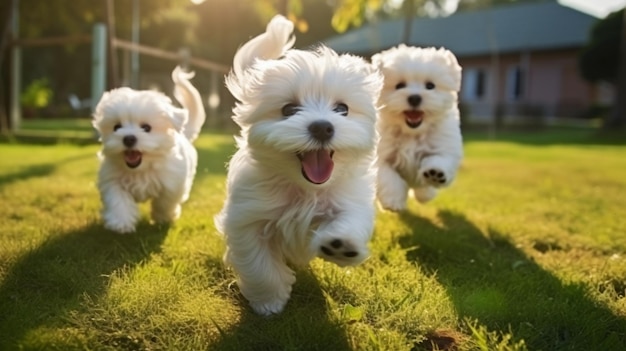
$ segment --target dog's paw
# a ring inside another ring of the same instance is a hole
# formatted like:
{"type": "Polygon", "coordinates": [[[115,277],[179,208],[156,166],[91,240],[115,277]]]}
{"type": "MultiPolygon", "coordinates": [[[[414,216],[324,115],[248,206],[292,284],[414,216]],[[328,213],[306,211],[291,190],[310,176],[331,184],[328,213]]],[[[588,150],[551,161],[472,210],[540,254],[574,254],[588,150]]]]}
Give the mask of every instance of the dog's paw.
{"type": "Polygon", "coordinates": [[[421,203],[426,203],[433,199],[437,194],[437,189],[431,186],[425,186],[427,187],[422,187],[414,188],[413,190],[413,194],[416,200],[421,203]]]}
{"type": "Polygon", "coordinates": [[[130,196],[123,196],[108,196],[109,201],[105,202],[102,212],[102,218],[105,228],[122,234],[135,232],[135,226],[139,219],[139,211],[137,206],[130,196]]]}
{"type": "Polygon", "coordinates": [[[405,210],[406,210],[406,200],[389,201],[388,199],[383,199],[379,197],[379,202],[381,208],[385,210],[396,212],[401,212],[405,210]]]}
{"type": "Polygon", "coordinates": [[[321,243],[319,249],[319,256],[326,260],[334,263],[340,266],[356,265],[362,262],[368,256],[368,250],[365,248],[361,248],[354,244],[348,239],[331,238],[321,243]]]}
{"type": "Polygon", "coordinates": [[[172,222],[176,220],[180,217],[181,213],[181,205],[177,205],[172,209],[158,209],[153,206],[151,213],[151,218],[157,223],[167,223],[172,222]]]}
{"type": "MultiPolygon", "coordinates": [[[[292,286],[295,282],[296,278],[294,272],[288,267],[284,261],[275,259],[271,252],[266,251],[264,255],[263,252],[254,259],[245,254],[245,265],[239,265],[239,273],[238,285],[243,296],[248,300],[251,307],[257,314],[266,316],[281,313],[291,296],[292,286]],[[265,269],[258,269],[261,267],[265,267],[265,269]],[[245,271],[245,275],[240,274],[245,271]]],[[[233,260],[232,250],[229,249],[226,256],[226,262],[233,264],[241,263],[241,261],[233,260]]]]}
{"type": "Polygon", "coordinates": [[[116,220],[118,221],[110,220],[109,221],[105,221],[104,226],[107,229],[122,234],[132,233],[135,232],[135,225],[134,221],[124,221],[116,220]]]}
{"type": "Polygon", "coordinates": [[[285,299],[277,298],[270,301],[250,302],[250,305],[255,312],[260,315],[267,316],[274,314],[278,314],[282,312],[289,298],[285,299]]]}
{"type": "Polygon", "coordinates": [[[407,190],[403,188],[404,189],[397,189],[393,194],[388,191],[384,192],[380,190],[377,194],[378,204],[385,210],[400,212],[405,210],[407,205],[407,190]]]}
{"type": "Polygon", "coordinates": [[[425,183],[426,183],[435,187],[440,187],[448,184],[451,179],[447,176],[445,171],[441,169],[437,168],[430,168],[421,170],[421,175],[425,183]]]}

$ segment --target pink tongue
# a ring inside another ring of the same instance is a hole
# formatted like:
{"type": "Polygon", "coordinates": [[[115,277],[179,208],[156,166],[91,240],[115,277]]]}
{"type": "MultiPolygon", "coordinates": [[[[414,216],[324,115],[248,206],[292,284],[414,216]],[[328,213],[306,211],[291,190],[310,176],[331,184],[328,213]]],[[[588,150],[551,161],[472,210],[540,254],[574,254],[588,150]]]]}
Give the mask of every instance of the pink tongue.
{"type": "Polygon", "coordinates": [[[416,111],[412,110],[410,111],[404,111],[405,116],[408,122],[414,123],[418,123],[421,122],[422,119],[424,114],[422,111],[416,111]]]}
{"type": "Polygon", "coordinates": [[[141,158],[141,152],[134,150],[128,150],[124,152],[125,160],[127,162],[132,164],[138,162],[141,158]]]}
{"type": "Polygon", "coordinates": [[[306,179],[316,184],[321,184],[327,181],[330,177],[332,173],[334,164],[329,150],[321,149],[311,151],[301,154],[301,159],[302,169],[306,179]]]}

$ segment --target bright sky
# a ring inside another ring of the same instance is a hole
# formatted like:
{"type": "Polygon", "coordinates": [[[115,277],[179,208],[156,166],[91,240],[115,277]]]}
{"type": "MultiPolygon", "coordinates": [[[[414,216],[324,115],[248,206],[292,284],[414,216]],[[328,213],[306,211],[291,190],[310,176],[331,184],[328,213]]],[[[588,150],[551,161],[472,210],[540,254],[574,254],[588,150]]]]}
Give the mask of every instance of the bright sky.
{"type": "Polygon", "coordinates": [[[570,7],[589,14],[599,18],[604,18],[610,13],[618,10],[626,6],[626,0],[557,0],[561,4],[570,7]]]}

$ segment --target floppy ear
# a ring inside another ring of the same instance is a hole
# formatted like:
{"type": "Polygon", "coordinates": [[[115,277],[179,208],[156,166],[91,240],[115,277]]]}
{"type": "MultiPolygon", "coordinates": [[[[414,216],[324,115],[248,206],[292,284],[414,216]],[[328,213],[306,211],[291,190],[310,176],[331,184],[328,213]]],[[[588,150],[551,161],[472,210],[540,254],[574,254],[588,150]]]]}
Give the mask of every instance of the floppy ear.
{"type": "Polygon", "coordinates": [[[188,115],[188,111],[185,109],[173,107],[172,106],[169,112],[169,116],[176,131],[181,132],[186,124],[188,120],[189,116],[188,115]]]}
{"type": "Polygon", "coordinates": [[[448,62],[448,64],[456,69],[459,69],[460,67],[458,63],[458,61],[455,55],[449,50],[442,48],[440,48],[440,51],[443,52],[448,62]]]}
{"type": "Polygon", "coordinates": [[[98,131],[100,131],[99,125],[102,120],[103,116],[103,107],[107,102],[109,98],[110,93],[108,92],[104,92],[104,93],[99,101],[96,106],[94,110],[92,121],[92,126],[98,131]]]}
{"type": "Polygon", "coordinates": [[[371,57],[372,66],[373,65],[375,69],[380,69],[382,68],[383,60],[381,52],[376,54],[371,57]]]}
{"type": "Polygon", "coordinates": [[[457,59],[453,52],[443,48],[439,49],[444,53],[447,63],[452,69],[453,73],[454,71],[455,87],[456,91],[460,91],[461,86],[462,72],[462,68],[459,64],[457,59]]]}

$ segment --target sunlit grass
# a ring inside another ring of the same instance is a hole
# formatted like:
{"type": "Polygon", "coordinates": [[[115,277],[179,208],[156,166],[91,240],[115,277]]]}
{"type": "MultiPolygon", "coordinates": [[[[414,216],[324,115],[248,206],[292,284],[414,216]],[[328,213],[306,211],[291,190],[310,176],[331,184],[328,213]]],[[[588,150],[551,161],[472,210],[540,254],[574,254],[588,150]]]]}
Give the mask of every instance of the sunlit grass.
{"type": "Polygon", "coordinates": [[[80,131],[93,132],[92,120],[88,114],[81,118],[66,118],[62,119],[56,118],[27,118],[22,121],[20,129],[25,130],[58,131],[80,131]]]}
{"type": "Polygon", "coordinates": [[[626,221],[622,214],[626,205],[626,146],[602,143],[580,131],[551,134],[501,135],[509,141],[486,141],[476,134],[466,137],[466,158],[455,184],[426,206],[411,201],[407,213],[378,213],[371,257],[362,266],[343,269],[317,259],[298,273],[292,297],[283,314],[269,318],[254,315],[238,292],[233,274],[222,265],[224,243],[215,230],[212,218],[220,209],[224,198],[225,163],[234,150],[232,135],[207,132],[197,142],[201,162],[192,194],[180,220],[171,226],[159,226],[148,223],[148,208],[143,205],[143,219],[136,234],[123,236],[104,231],[99,220],[99,200],[95,183],[98,146],[0,144],[0,292],[0,349],[193,350],[560,350],[618,350],[626,348],[626,221]]]}

